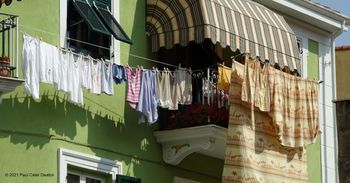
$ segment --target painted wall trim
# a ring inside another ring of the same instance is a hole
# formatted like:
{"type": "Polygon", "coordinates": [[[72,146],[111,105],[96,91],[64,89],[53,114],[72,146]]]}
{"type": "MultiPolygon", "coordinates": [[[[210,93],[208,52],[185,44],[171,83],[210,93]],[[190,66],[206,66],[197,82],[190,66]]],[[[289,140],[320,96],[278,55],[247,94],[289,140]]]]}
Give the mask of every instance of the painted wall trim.
{"type": "Polygon", "coordinates": [[[67,38],[67,22],[68,0],[60,0],[59,20],[60,24],[59,28],[60,40],[60,46],[62,47],[66,47],[67,45],[66,36],[67,38]]]}
{"type": "MultiPolygon", "coordinates": [[[[60,46],[63,47],[67,47],[67,24],[68,4],[68,0],[60,0],[60,4],[59,19],[60,25],[59,29],[60,37],[60,46]]],[[[110,48],[111,50],[110,56],[114,63],[119,64],[120,64],[120,41],[116,40],[112,35],[111,38],[112,44],[110,48]]],[[[112,9],[111,7],[111,12],[112,14],[118,22],[120,21],[119,8],[119,0],[113,0],[111,3],[112,9]]]]}
{"type": "MultiPolygon", "coordinates": [[[[111,58],[113,58],[113,62],[117,64],[121,64],[120,58],[120,41],[116,39],[112,36],[112,47],[111,47],[113,51],[111,53],[111,58]]],[[[120,23],[120,4],[119,0],[113,0],[111,6],[113,7],[112,10],[112,14],[116,20],[120,23]]]]}
{"type": "Polygon", "coordinates": [[[67,182],[66,178],[68,165],[71,165],[86,169],[104,173],[111,174],[112,178],[112,181],[115,182],[116,180],[116,175],[122,173],[122,163],[107,159],[89,155],[82,153],[62,148],[59,148],[58,151],[58,177],[58,182],[61,183],[67,183],[67,182]]]}
{"type": "MultiPolygon", "coordinates": [[[[294,10],[298,12],[298,14],[300,17],[301,18],[304,16],[308,16],[316,19],[320,21],[321,22],[323,22],[336,28],[342,28],[341,22],[330,17],[326,16],[320,12],[318,12],[314,10],[309,7],[303,6],[295,2],[293,2],[289,0],[272,0],[272,2],[276,3],[294,10]]],[[[265,1],[268,2],[270,1],[265,1]]]]}

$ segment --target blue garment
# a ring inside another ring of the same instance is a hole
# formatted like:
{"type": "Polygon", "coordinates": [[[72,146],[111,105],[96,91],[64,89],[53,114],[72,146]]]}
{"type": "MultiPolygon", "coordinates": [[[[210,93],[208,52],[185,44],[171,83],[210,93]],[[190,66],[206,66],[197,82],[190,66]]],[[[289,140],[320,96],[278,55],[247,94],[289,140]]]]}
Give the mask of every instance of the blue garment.
{"type": "Polygon", "coordinates": [[[142,73],[141,89],[140,92],[139,101],[137,107],[137,111],[141,112],[142,114],[140,115],[139,122],[145,122],[145,118],[146,116],[148,123],[153,123],[157,121],[158,117],[157,107],[156,86],[156,75],[155,71],[151,70],[144,70],[142,73]]]}
{"type": "Polygon", "coordinates": [[[116,84],[120,84],[126,81],[127,79],[125,68],[125,67],[121,65],[113,64],[113,79],[116,84]]]}

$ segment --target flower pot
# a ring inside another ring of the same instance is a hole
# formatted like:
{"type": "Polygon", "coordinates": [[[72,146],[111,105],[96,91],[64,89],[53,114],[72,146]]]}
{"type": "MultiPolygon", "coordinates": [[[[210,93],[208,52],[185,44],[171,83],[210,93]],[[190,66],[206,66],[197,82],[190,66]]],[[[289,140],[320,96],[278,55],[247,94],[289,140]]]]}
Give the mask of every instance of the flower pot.
{"type": "Polygon", "coordinates": [[[10,58],[6,56],[2,57],[0,57],[0,76],[10,77],[11,75],[10,62],[10,58]]]}

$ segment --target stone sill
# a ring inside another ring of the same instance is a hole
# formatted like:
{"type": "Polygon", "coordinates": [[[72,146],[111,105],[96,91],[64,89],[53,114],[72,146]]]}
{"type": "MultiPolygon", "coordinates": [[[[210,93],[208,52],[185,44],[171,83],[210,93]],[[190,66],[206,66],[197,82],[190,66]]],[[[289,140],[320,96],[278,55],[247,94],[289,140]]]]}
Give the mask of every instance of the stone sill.
{"type": "Polygon", "coordinates": [[[1,96],[6,93],[11,92],[15,90],[17,86],[21,85],[24,81],[20,79],[9,77],[0,76],[0,104],[1,102],[1,96]]]}

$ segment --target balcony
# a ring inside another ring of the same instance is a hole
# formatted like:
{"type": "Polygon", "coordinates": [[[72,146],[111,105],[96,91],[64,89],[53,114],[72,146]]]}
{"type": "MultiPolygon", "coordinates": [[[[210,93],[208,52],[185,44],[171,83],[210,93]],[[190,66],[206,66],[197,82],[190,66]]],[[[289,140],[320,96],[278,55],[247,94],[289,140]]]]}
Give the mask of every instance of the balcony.
{"type": "Polygon", "coordinates": [[[23,83],[24,80],[18,79],[18,48],[19,29],[18,28],[18,16],[0,13],[0,45],[1,43],[0,52],[0,103],[1,101],[1,96],[4,94],[15,90],[15,88],[23,83]]]}
{"type": "Polygon", "coordinates": [[[176,165],[180,163],[185,157],[195,152],[219,159],[224,159],[226,146],[226,139],[228,122],[229,112],[228,107],[220,107],[215,103],[211,105],[198,103],[193,105],[185,106],[177,111],[160,110],[159,130],[154,132],[157,142],[162,144],[163,158],[164,161],[169,164],[176,165]]]}

